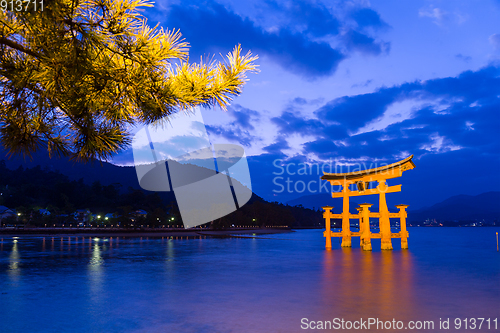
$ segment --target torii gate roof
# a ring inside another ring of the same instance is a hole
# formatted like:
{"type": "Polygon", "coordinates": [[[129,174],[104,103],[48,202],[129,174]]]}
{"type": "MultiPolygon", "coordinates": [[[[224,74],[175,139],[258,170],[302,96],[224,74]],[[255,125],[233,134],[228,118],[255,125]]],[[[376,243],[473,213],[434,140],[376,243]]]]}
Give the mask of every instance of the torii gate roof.
{"type": "Polygon", "coordinates": [[[402,160],[388,165],[387,165],[376,168],[352,172],[346,173],[329,173],[325,172],[321,179],[326,180],[342,180],[346,179],[353,180],[361,180],[365,178],[369,178],[376,175],[383,175],[385,179],[394,178],[401,176],[402,172],[410,169],[414,169],[415,165],[412,161],[413,155],[412,155],[402,160]]]}

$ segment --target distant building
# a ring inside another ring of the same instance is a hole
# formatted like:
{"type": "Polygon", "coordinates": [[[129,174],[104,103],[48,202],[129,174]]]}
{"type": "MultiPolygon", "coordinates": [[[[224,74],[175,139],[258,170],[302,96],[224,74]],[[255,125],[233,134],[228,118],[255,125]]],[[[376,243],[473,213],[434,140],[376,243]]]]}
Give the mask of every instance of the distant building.
{"type": "Polygon", "coordinates": [[[8,207],[4,206],[0,206],[0,220],[4,218],[12,217],[16,217],[16,211],[13,209],[9,209],[8,207]]]}
{"type": "Polygon", "coordinates": [[[144,210],[136,210],[134,213],[135,216],[140,217],[145,217],[147,216],[147,212],[144,210]]]}
{"type": "Polygon", "coordinates": [[[38,210],[41,215],[47,216],[51,214],[50,211],[49,211],[46,209],[40,209],[38,210]]]}
{"type": "Polygon", "coordinates": [[[115,213],[108,213],[104,215],[104,219],[106,220],[110,219],[117,218],[120,216],[115,213]]]}
{"type": "Polygon", "coordinates": [[[131,216],[132,216],[131,221],[134,222],[142,218],[146,218],[147,216],[147,212],[144,210],[137,210],[133,212],[132,211],[131,216]]]}
{"type": "Polygon", "coordinates": [[[74,214],[75,220],[79,223],[85,223],[90,221],[91,213],[88,209],[78,209],[80,210],[76,210],[74,214]]]}

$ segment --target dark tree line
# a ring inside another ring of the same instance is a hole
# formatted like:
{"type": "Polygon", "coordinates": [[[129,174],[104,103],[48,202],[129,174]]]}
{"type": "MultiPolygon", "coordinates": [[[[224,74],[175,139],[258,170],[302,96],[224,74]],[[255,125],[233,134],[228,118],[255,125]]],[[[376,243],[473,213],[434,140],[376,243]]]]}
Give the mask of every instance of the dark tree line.
{"type": "Polygon", "coordinates": [[[88,186],[82,179],[77,181],[71,180],[66,176],[56,171],[51,171],[38,166],[30,169],[24,169],[22,166],[15,170],[8,169],[2,159],[0,163],[0,205],[13,209],[22,214],[16,219],[29,224],[71,222],[74,212],[78,209],[86,209],[95,214],[102,215],[102,223],[111,223],[122,222],[127,225],[133,219],[137,210],[144,210],[149,213],[147,218],[138,222],[155,225],[169,221],[180,223],[180,218],[177,207],[174,203],[165,201],[158,193],[129,188],[125,190],[117,183],[104,186],[97,181],[88,186]],[[113,213],[115,217],[104,221],[104,214],[113,213]],[[45,209],[49,211],[49,215],[42,214],[39,209],[45,209]],[[174,215],[178,219],[170,220],[174,215]]]}
{"type": "MultiPolygon", "coordinates": [[[[97,181],[87,185],[82,179],[75,181],[60,173],[39,166],[26,169],[21,166],[15,170],[8,169],[2,159],[0,163],[0,204],[22,214],[16,218],[19,222],[32,225],[43,224],[59,224],[72,222],[74,212],[79,209],[87,209],[94,214],[101,216],[100,220],[93,223],[99,223],[115,224],[119,222],[122,226],[143,225],[157,226],[166,224],[177,225],[182,224],[180,213],[171,193],[162,193],[152,192],[131,188],[123,189],[119,183],[104,185],[97,181]],[[136,210],[143,210],[147,212],[147,217],[137,216],[136,210]],[[114,217],[104,220],[104,214],[114,213],[114,217]],[[44,215],[39,209],[45,209],[49,211],[50,215],[44,215]]],[[[271,203],[264,200],[254,194],[249,202],[241,208],[230,214],[209,223],[214,229],[221,229],[236,226],[251,226],[255,227],[276,226],[287,226],[316,227],[324,225],[321,212],[300,207],[292,207],[275,202],[271,203]]]]}

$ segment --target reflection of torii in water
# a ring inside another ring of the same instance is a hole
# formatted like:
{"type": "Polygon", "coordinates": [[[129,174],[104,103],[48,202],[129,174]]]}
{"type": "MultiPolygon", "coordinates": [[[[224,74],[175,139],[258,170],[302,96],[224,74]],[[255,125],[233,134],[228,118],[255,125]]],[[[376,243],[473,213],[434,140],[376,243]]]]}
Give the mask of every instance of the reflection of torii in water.
{"type": "Polygon", "coordinates": [[[328,206],[322,207],[325,211],[323,215],[325,219],[325,226],[326,248],[331,248],[331,237],[342,237],[342,247],[351,247],[351,237],[360,237],[360,243],[363,250],[372,250],[371,241],[372,238],[381,238],[381,249],[386,250],[393,250],[391,238],[401,238],[401,245],[402,249],[407,249],[408,245],[407,241],[408,233],[406,230],[406,211],[407,205],[396,205],[399,209],[399,213],[389,213],[386,202],[385,193],[401,192],[401,185],[391,186],[387,186],[386,180],[402,176],[403,171],[413,169],[415,166],[412,161],[413,155],[402,160],[389,165],[367,170],[345,173],[324,173],[321,179],[329,181],[331,185],[338,185],[342,186],[342,192],[336,192],[332,193],[332,198],[343,197],[343,212],[340,214],[333,214],[330,210],[334,207],[328,206]],[[370,212],[369,209],[373,204],[360,204],[359,214],[350,214],[349,209],[349,197],[354,196],[370,195],[371,194],[379,194],[379,212],[370,212]],[[342,219],[342,232],[332,232],[330,226],[330,218],[335,218],[342,219]],[[369,217],[379,218],[379,223],[380,233],[370,233],[369,217]],[[399,218],[401,229],[399,233],[391,233],[389,218],[399,218]],[[360,227],[359,232],[350,232],[350,226],[349,219],[360,219],[360,227]],[[378,184],[376,188],[369,189],[369,183],[377,180],[378,184]],[[357,191],[350,191],[349,186],[356,183],[357,191]]]}

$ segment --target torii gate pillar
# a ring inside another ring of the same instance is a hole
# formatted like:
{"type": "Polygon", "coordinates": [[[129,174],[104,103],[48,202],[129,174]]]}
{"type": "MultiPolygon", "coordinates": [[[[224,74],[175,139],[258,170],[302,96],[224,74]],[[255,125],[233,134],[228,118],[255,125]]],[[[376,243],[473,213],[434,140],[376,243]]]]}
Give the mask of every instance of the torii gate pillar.
{"type": "Polygon", "coordinates": [[[378,181],[378,185],[377,189],[379,190],[379,209],[380,215],[379,222],[379,226],[381,237],[381,250],[392,250],[393,248],[391,238],[391,232],[389,214],[388,208],[387,206],[385,194],[388,188],[385,180],[380,180],[382,181],[378,181]]]}
{"type": "Polygon", "coordinates": [[[324,211],[323,216],[325,219],[325,231],[326,245],[326,249],[330,249],[332,248],[331,239],[331,221],[330,223],[331,215],[331,209],[334,207],[329,206],[325,206],[321,208],[323,208],[325,212],[324,211]]]}
{"type": "Polygon", "coordinates": [[[349,213],[350,215],[349,206],[349,188],[348,183],[344,182],[342,194],[343,194],[343,200],[342,223],[342,240],[341,247],[352,247],[351,239],[350,222],[349,213]]]}
{"type": "Polygon", "coordinates": [[[406,220],[407,214],[406,209],[409,205],[396,205],[397,208],[399,208],[400,222],[401,248],[404,249],[408,249],[408,243],[407,239],[408,237],[408,233],[406,227],[406,220]]]}
{"type": "Polygon", "coordinates": [[[362,249],[366,251],[372,251],[371,236],[370,226],[369,219],[369,208],[373,205],[368,203],[363,203],[365,204],[360,204],[360,212],[362,223],[360,226],[360,239],[362,249]]]}

